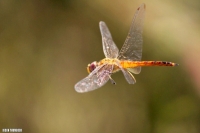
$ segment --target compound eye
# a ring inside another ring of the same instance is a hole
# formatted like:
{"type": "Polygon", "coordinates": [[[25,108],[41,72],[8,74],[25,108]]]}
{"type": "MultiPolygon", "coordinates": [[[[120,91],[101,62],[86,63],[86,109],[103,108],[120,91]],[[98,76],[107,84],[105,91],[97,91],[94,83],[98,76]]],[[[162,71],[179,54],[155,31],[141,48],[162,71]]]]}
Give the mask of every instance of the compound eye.
{"type": "Polygon", "coordinates": [[[87,69],[88,73],[91,73],[95,68],[96,70],[97,62],[95,61],[90,64],[88,64],[87,69]]]}
{"type": "Polygon", "coordinates": [[[92,63],[89,67],[91,73],[96,67],[96,64],[92,63]]]}

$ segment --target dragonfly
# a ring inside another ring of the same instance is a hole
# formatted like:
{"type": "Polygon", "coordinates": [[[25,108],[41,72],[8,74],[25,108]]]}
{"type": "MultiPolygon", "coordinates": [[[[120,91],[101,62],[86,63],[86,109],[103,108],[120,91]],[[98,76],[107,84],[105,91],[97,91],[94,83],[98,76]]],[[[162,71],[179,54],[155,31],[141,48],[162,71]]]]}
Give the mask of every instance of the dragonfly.
{"type": "Polygon", "coordinates": [[[146,8],[145,4],[143,4],[139,7],[138,7],[136,11],[129,31],[125,41],[120,51],[116,45],[113,40],[110,32],[105,22],[101,21],[100,21],[99,25],[102,38],[103,51],[106,58],[103,59],[99,61],[100,62],[95,61],[90,64],[88,64],[87,69],[89,75],[75,84],[75,90],[80,93],[88,92],[99,88],[106,84],[109,79],[113,85],[117,83],[111,78],[112,74],[117,72],[121,70],[126,80],[129,84],[133,84],[136,83],[136,80],[132,74],[139,74],[141,71],[141,67],[146,66],[177,66],[178,64],[176,63],[164,61],[141,61],[142,55],[142,50],[143,40],[142,35],[143,29],[143,25],[145,14],[145,8],[146,8]]]}

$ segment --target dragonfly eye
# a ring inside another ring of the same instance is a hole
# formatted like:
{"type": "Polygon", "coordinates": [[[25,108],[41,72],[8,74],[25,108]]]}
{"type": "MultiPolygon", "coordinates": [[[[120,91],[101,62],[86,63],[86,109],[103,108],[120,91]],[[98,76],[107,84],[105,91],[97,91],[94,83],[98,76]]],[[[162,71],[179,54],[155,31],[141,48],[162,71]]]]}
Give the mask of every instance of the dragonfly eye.
{"type": "Polygon", "coordinates": [[[95,69],[97,64],[95,60],[94,62],[93,62],[90,64],[88,64],[87,69],[88,73],[90,73],[95,69]]]}

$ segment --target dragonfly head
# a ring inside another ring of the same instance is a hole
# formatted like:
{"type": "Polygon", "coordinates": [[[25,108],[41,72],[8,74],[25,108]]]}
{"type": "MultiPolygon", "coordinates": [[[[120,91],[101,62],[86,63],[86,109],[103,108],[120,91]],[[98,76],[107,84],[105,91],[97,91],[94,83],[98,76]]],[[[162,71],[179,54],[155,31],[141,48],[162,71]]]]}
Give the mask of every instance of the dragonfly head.
{"type": "Polygon", "coordinates": [[[90,64],[88,64],[87,69],[88,73],[90,73],[96,68],[97,64],[97,62],[95,61],[90,64]]]}

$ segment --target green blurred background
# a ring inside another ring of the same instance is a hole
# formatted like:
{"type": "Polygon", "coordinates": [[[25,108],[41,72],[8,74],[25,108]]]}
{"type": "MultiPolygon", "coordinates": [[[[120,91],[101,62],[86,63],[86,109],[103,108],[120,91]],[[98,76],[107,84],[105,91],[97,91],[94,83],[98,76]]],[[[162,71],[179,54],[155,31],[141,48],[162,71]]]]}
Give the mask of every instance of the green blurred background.
{"type": "Polygon", "coordinates": [[[49,132],[72,133],[181,133],[200,133],[200,38],[200,2],[197,0],[179,0],[175,1],[171,0],[142,0],[127,0],[123,1],[105,0],[48,0],[28,0],[24,1],[20,0],[0,0],[0,129],[7,128],[22,128],[23,132],[28,133],[42,133],[49,132]],[[104,57],[99,26],[99,21],[105,21],[111,31],[114,41],[120,49],[126,37],[134,14],[136,10],[142,3],[146,3],[146,13],[144,25],[144,31],[143,60],[159,60],[176,62],[181,65],[177,67],[144,67],[139,75],[135,75],[137,82],[135,85],[129,85],[121,72],[113,75],[113,78],[117,83],[116,87],[109,82],[100,89],[84,94],[77,93],[74,89],[75,83],[87,76],[86,68],[87,64],[93,61],[98,61],[104,57]]]}

